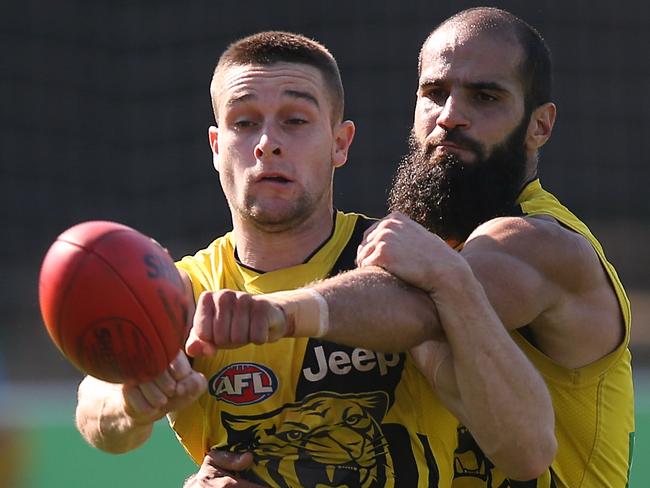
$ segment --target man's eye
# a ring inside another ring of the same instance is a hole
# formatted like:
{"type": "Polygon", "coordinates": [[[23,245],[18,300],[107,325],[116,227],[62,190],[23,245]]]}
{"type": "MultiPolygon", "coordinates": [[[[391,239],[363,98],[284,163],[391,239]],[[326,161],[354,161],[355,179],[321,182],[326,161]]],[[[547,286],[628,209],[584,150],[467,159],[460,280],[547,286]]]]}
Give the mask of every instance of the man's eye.
{"type": "Polygon", "coordinates": [[[243,129],[251,127],[254,125],[254,122],[247,120],[238,120],[232,125],[236,128],[239,129],[243,129]]]}
{"type": "Polygon", "coordinates": [[[478,92],[476,95],[476,99],[481,102],[493,102],[499,100],[494,96],[488,93],[482,92],[478,92]]]}
{"type": "Polygon", "coordinates": [[[439,104],[442,105],[444,104],[449,94],[444,90],[439,88],[429,90],[425,93],[426,97],[439,104]]]}
{"type": "Polygon", "coordinates": [[[302,125],[307,123],[307,120],[300,118],[291,118],[287,120],[287,124],[292,125],[302,125]]]}

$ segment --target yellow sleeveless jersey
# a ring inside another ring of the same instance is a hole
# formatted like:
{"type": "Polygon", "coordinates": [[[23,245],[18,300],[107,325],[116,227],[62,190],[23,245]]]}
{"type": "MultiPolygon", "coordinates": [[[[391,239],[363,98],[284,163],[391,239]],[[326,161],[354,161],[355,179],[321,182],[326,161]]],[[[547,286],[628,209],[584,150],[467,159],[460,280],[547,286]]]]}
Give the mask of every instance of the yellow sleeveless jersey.
{"type": "MultiPolygon", "coordinates": [[[[207,450],[213,448],[253,452],[255,467],[242,474],[248,480],[274,487],[313,487],[322,486],[379,487],[450,487],[453,476],[453,451],[455,446],[457,421],[441,404],[426,381],[407,354],[385,354],[308,338],[285,338],[275,343],[220,351],[213,357],[195,359],[192,366],[208,378],[210,390],[194,404],[176,415],[171,424],[180,441],[196,463],[200,465],[207,450]]],[[[371,221],[359,215],[337,212],[333,236],[301,265],[262,274],[245,267],[236,261],[234,235],[230,233],[216,240],[206,249],[176,264],[190,275],[196,300],[202,291],[228,288],[257,294],[295,288],[353,267],[356,249],[371,221]]]]}
{"type": "Polygon", "coordinates": [[[578,369],[568,369],[560,366],[536,348],[517,331],[511,333],[512,337],[544,377],[553,401],[556,423],[555,431],[558,442],[558,453],[550,468],[540,479],[527,482],[508,481],[482,453],[467,430],[460,426],[454,465],[455,473],[454,488],[558,487],[567,488],[623,488],[627,486],[634,442],[634,402],[630,353],[628,348],[631,320],[630,305],[614,267],[606,259],[602,247],[586,226],[551,194],[542,188],[539,180],[534,180],[525,187],[517,201],[523,216],[547,215],[554,218],[566,227],[584,236],[592,245],[609,277],[619,301],[625,326],[625,340],[616,350],[594,363],[578,369]]]}

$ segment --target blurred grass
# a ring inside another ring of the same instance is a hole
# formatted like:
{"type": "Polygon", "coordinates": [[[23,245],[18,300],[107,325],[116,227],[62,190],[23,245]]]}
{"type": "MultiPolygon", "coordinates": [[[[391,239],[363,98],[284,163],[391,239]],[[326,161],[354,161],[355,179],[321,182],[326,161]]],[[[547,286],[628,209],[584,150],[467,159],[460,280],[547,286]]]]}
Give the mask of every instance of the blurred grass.
{"type": "Polygon", "coordinates": [[[101,452],[86,445],[74,427],[70,426],[49,426],[32,433],[32,459],[37,461],[37,468],[30,472],[24,483],[25,488],[86,487],[101,488],[128,487],[167,487],[180,488],[187,477],[197,469],[164,422],[158,422],[152,436],[145,446],[127,454],[113,455],[101,452]]]}
{"type": "Polygon", "coordinates": [[[629,488],[646,488],[650,486],[650,449],[650,369],[635,368],[635,405],[636,429],[634,455],[630,477],[629,488]]]}
{"type": "Polygon", "coordinates": [[[14,385],[5,391],[5,398],[0,398],[0,428],[8,426],[22,434],[16,445],[23,459],[22,472],[17,480],[8,485],[0,480],[0,488],[150,488],[180,488],[187,477],[198,469],[180,445],[166,421],[160,421],[156,424],[151,439],[142,447],[127,454],[115,455],[105,453],[91,447],[82,438],[74,426],[74,413],[77,385],[73,383],[44,383],[28,385],[14,385]]]}
{"type": "MultiPolygon", "coordinates": [[[[197,469],[176,439],[166,422],[162,421],[156,425],[152,438],[141,448],[124,455],[113,455],[104,453],[92,448],[83,441],[72,423],[76,385],[45,385],[33,390],[29,396],[33,397],[22,411],[23,448],[26,452],[23,475],[20,483],[0,488],[80,488],[84,487],[103,488],[123,487],[128,488],[180,488],[184,480],[197,469]]],[[[646,460],[650,459],[650,372],[644,371],[635,375],[637,396],[636,403],[636,442],[629,488],[644,488],[650,486],[650,464],[646,460]]],[[[16,396],[27,395],[25,391],[16,396]]]]}

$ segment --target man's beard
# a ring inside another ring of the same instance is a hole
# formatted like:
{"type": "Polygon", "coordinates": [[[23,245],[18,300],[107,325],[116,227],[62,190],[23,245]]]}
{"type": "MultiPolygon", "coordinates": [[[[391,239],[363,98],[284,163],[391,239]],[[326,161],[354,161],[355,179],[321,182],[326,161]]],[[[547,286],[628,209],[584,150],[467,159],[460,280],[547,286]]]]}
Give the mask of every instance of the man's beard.
{"type": "Polygon", "coordinates": [[[403,159],[398,167],[388,199],[389,210],[402,212],[421,225],[445,239],[463,242],[477,226],[495,217],[511,215],[524,180],[526,167],[526,153],[524,144],[529,118],[525,116],[519,126],[486,157],[484,148],[477,142],[469,139],[455,129],[448,131],[442,139],[422,147],[412,132],[409,141],[410,152],[403,159]],[[473,163],[464,163],[458,156],[449,153],[439,156],[434,153],[435,148],[442,140],[452,142],[475,153],[476,159],[473,163]]]}

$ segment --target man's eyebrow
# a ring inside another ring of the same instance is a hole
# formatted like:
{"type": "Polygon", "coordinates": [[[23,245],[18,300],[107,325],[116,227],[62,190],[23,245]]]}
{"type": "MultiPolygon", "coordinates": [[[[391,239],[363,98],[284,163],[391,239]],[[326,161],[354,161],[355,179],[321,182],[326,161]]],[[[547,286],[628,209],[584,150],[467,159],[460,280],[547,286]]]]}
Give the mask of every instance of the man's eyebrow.
{"type": "Polygon", "coordinates": [[[419,88],[427,88],[431,87],[440,86],[443,84],[441,80],[435,79],[424,79],[419,82],[419,88]]]}
{"type": "MultiPolygon", "coordinates": [[[[474,82],[467,82],[463,83],[463,87],[475,90],[488,90],[506,93],[511,92],[505,86],[497,82],[489,81],[476,81],[474,82]]],[[[440,87],[446,85],[446,81],[439,79],[425,79],[419,83],[419,89],[425,89],[433,87],[440,87]]]]}
{"type": "MultiPolygon", "coordinates": [[[[290,97],[295,98],[306,100],[314,105],[318,108],[321,108],[317,98],[309,92],[297,90],[285,90],[282,94],[290,97]]],[[[239,96],[235,96],[231,98],[226,102],[226,106],[230,107],[253,100],[255,100],[258,98],[256,94],[252,93],[246,93],[239,96]]]]}
{"type": "Polygon", "coordinates": [[[297,90],[286,90],[282,93],[294,98],[303,99],[308,101],[313,104],[318,108],[320,108],[320,104],[315,96],[308,92],[297,90]]]}
{"type": "Polygon", "coordinates": [[[477,81],[479,82],[469,82],[464,84],[465,87],[476,90],[488,90],[500,92],[509,92],[509,90],[503,85],[497,82],[477,81]]]}
{"type": "Polygon", "coordinates": [[[256,99],[257,97],[255,94],[251,93],[247,93],[229,99],[226,103],[226,107],[231,107],[241,103],[243,103],[247,101],[256,99]]]}

